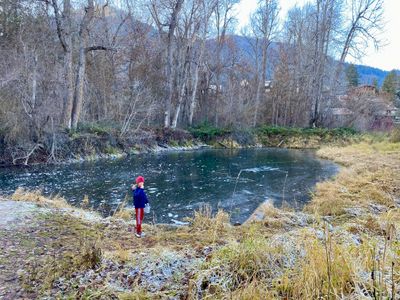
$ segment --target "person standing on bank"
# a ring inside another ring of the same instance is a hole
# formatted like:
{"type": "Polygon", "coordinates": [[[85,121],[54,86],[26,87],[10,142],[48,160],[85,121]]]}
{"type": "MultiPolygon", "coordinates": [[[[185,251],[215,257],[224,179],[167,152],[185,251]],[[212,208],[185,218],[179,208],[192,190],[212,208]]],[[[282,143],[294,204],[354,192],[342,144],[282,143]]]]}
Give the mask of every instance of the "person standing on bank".
{"type": "Polygon", "coordinates": [[[136,217],[136,231],[135,235],[139,238],[144,237],[144,233],[142,231],[142,224],[144,217],[144,210],[145,206],[149,203],[147,196],[144,190],[144,177],[140,176],[139,175],[136,179],[136,184],[132,185],[132,189],[133,199],[135,209],[136,217]]]}

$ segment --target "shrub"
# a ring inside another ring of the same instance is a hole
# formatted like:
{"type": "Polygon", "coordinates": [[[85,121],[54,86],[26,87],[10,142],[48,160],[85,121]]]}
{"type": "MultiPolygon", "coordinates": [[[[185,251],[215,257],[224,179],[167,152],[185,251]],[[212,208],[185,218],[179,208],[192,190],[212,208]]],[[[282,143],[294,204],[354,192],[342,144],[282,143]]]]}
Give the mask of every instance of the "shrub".
{"type": "Polygon", "coordinates": [[[229,128],[219,128],[205,122],[195,127],[190,128],[189,130],[195,138],[198,138],[204,141],[210,141],[215,138],[223,136],[231,133],[233,131],[229,128]]]}
{"type": "Polygon", "coordinates": [[[192,139],[192,137],[190,133],[186,131],[181,129],[163,128],[159,128],[155,129],[156,140],[158,143],[162,143],[169,144],[172,146],[178,146],[183,144],[187,141],[192,139]]]}
{"type": "Polygon", "coordinates": [[[271,136],[272,135],[280,135],[285,136],[290,134],[299,133],[301,129],[297,128],[291,128],[287,127],[273,126],[265,125],[258,128],[257,131],[260,134],[271,136]]]}
{"type": "Polygon", "coordinates": [[[80,123],[78,124],[78,128],[75,130],[71,129],[67,130],[67,131],[71,137],[72,136],[79,134],[77,133],[87,133],[94,134],[100,136],[107,135],[118,130],[119,129],[117,125],[111,123],[97,122],[89,122],[85,123],[80,123]]]}
{"type": "Polygon", "coordinates": [[[352,136],[358,133],[356,130],[351,128],[338,128],[330,129],[317,127],[315,128],[300,128],[290,127],[274,126],[264,125],[256,129],[257,134],[272,136],[276,135],[283,136],[311,136],[313,135],[323,137],[331,136],[342,137],[352,136]]]}
{"type": "Polygon", "coordinates": [[[116,155],[120,153],[120,151],[115,147],[108,145],[107,145],[104,150],[104,153],[110,155],[116,155]]]}

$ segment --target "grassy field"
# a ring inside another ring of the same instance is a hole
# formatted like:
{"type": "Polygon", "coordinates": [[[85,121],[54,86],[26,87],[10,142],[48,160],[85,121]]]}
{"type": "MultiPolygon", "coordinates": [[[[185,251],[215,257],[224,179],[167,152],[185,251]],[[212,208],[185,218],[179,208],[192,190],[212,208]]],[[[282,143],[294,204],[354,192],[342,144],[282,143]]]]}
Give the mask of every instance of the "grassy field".
{"type": "Polygon", "coordinates": [[[196,213],[189,226],[177,227],[145,224],[146,237],[138,240],[133,237],[133,222],[129,211],[120,210],[113,219],[87,218],[85,210],[70,208],[60,196],[48,199],[35,192],[17,190],[12,199],[18,201],[29,201],[51,210],[51,213],[44,211],[33,219],[29,229],[21,228],[20,233],[8,238],[17,241],[21,252],[25,244],[31,249],[47,249],[44,253],[25,263],[19,281],[27,295],[41,296],[50,295],[57,297],[75,299],[394,299],[400,296],[400,144],[389,137],[375,137],[342,147],[325,146],[318,151],[318,155],[341,164],[342,168],[335,178],[318,184],[310,202],[302,212],[280,209],[266,203],[243,226],[232,226],[226,213],[220,211],[214,215],[207,206],[196,213]],[[24,243],[30,233],[35,243],[24,243]]]}

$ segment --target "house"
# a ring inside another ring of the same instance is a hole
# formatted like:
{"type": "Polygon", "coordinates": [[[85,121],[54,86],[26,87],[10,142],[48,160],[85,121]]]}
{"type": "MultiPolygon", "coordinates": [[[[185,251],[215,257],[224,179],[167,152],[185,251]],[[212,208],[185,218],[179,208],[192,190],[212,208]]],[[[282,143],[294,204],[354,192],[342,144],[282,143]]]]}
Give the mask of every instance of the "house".
{"type": "Polygon", "coordinates": [[[265,92],[270,92],[272,87],[272,80],[266,80],[264,83],[264,88],[265,92]]]}
{"type": "Polygon", "coordinates": [[[368,85],[364,85],[348,90],[346,95],[341,95],[332,100],[331,107],[326,110],[326,118],[327,126],[334,127],[353,127],[361,131],[368,130],[386,131],[392,129],[395,123],[399,121],[397,118],[397,109],[393,103],[384,96],[379,94],[375,86],[368,85]]]}
{"type": "Polygon", "coordinates": [[[376,87],[372,85],[368,85],[364,84],[366,85],[362,85],[355,87],[351,88],[348,93],[350,95],[354,94],[369,93],[378,94],[378,91],[376,87]]]}
{"type": "Polygon", "coordinates": [[[216,94],[218,90],[220,93],[222,90],[222,85],[217,86],[216,84],[210,84],[208,89],[209,89],[211,94],[216,94]]]}
{"type": "Polygon", "coordinates": [[[331,111],[332,115],[340,117],[341,116],[345,116],[354,114],[352,113],[354,112],[344,107],[335,107],[337,108],[332,108],[331,111]]]}

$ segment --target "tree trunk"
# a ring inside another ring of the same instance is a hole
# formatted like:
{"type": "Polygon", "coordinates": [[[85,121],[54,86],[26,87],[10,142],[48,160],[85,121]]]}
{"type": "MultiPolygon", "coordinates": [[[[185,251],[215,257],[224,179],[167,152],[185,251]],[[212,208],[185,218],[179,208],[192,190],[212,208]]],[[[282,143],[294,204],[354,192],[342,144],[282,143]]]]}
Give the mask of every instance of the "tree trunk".
{"type": "MultiPolygon", "coordinates": [[[[93,17],[94,13],[94,5],[93,0],[88,0],[88,7],[86,8],[86,12],[81,23],[79,33],[79,54],[74,93],[73,102],[71,121],[71,127],[76,130],[82,109],[83,101],[84,80],[85,78],[86,60],[87,49],[86,47],[88,36],[88,27],[93,17]]],[[[97,50],[94,48],[90,50],[97,50]]]]}
{"type": "Polygon", "coordinates": [[[256,96],[255,110],[254,115],[253,122],[253,126],[254,128],[257,124],[258,114],[261,95],[265,95],[265,87],[266,75],[267,55],[267,50],[268,44],[267,46],[267,41],[264,39],[262,42],[262,61],[261,74],[259,74],[259,79],[256,96]]]}
{"type": "Polygon", "coordinates": [[[197,65],[196,65],[194,77],[193,87],[193,91],[191,97],[190,107],[189,116],[189,121],[188,119],[189,126],[192,126],[193,122],[194,113],[196,106],[196,99],[198,80],[199,78],[200,60],[197,65]]]}
{"type": "Polygon", "coordinates": [[[167,91],[167,95],[165,103],[165,110],[164,127],[168,128],[170,125],[171,106],[174,89],[173,82],[174,84],[174,78],[172,70],[173,60],[173,42],[175,29],[177,25],[177,19],[183,3],[183,0],[177,0],[177,1],[171,15],[171,19],[168,32],[167,39],[167,56],[166,71],[166,75],[168,82],[167,91]]]}
{"type": "Polygon", "coordinates": [[[80,116],[82,108],[83,100],[84,78],[85,74],[86,58],[85,47],[81,44],[79,52],[79,57],[77,70],[75,86],[74,97],[71,120],[71,125],[73,129],[76,129],[80,116]]]}
{"type": "Polygon", "coordinates": [[[64,24],[64,42],[65,46],[64,53],[64,96],[62,121],[63,125],[70,129],[72,124],[71,119],[74,92],[73,87],[73,61],[72,44],[71,21],[71,5],[70,0],[64,0],[63,14],[64,24]]]}
{"type": "Polygon", "coordinates": [[[183,102],[184,94],[186,86],[186,76],[184,73],[183,78],[183,80],[180,92],[179,91],[178,103],[172,123],[172,128],[176,128],[181,108],[183,102]]]}
{"type": "Polygon", "coordinates": [[[191,97],[189,112],[189,121],[188,119],[189,126],[192,126],[193,122],[194,113],[196,106],[196,101],[197,87],[199,78],[199,74],[200,68],[203,63],[203,59],[205,48],[206,37],[208,24],[208,17],[210,16],[205,16],[205,20],[203,26],[204,26],[204,30],[202,35],[202,39],[201,41],[199,58],[195,68],[193,87],[193,91],[191,97]]]}
{"type": "Polygon", "coordinates": [[[38,57],[36,53],[34,53],[33,61],[33,65],[32,84],[32,89],[31,104],[32,110],[35,110],[37,97],[37,69],[38,57]]]}
{"type": "MultiPolygon", "coordinates": [[[[70,129],[72,125],[71,114],[72,116],[73,99],[74,95],[73,82],[73,71],[72,50],[70,49],[65,53],[64,62],[64,80],[65,84],[63,110],[63,125],[70,129]]],[[[71,41],[71,38],[68,39],[71,41]]]]}

